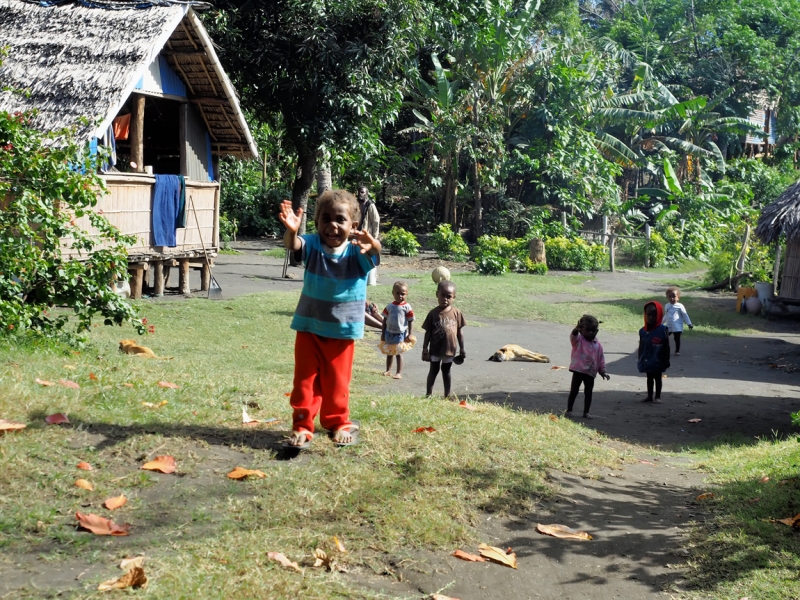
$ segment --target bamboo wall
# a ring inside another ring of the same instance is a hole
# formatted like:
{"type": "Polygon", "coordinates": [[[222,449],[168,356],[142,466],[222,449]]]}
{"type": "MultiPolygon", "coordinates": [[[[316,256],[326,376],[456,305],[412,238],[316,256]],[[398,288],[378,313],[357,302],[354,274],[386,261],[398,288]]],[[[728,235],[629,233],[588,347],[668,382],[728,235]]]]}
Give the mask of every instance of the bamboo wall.
{"type": "MultiPolygon", "coordinates": [[[[177,247],[155,247],[153,243],[151,216],[155,178],[144,175],[122,174],[103,174],[108,192],[99,199],[94,211],[100,211],[116,227],[123,233],[136,236],[136,241],[128,250],[130,263],[141,260],[187,256],[202,256],[201,236],[208,252],[217,252],[219,248],[219,184],[186,180],[187,227],[178,229],[176,233],[177,247]],[[194,205],[200,226],[199,231],[191,207],[190,198],[194,205]]],[[[91,225],[87,216],[76,220],[76,225],[94,235],[96,231],[91,225]]],[[[78,256],[76,251],[65,250],[66,256],[78,256]]],[[[69,244],[69,239],[64,239],[65,246],[69,244]]]]}
{"type": "Polygon", "coordinates": [[[786,249],[786,258],[784,263],[780,286],[780,297],[795,299],[800,299],[800,243],[795,242],[793,243],[788,243],[786,249]]]}

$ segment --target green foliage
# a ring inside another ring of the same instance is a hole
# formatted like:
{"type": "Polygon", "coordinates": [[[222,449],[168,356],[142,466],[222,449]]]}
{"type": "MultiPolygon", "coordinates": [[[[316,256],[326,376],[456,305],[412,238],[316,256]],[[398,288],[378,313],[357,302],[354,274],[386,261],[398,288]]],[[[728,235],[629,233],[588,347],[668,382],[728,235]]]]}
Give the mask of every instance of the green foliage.
{"type": "Polygon", "coordinates": [[[454,232],[449,224],[440,224],[430,236],[428,242],[437,254],[438,257],[445,260],[464,261],[468,258],[470,253],[469,248],[462,238],[458,233],[454,232]]]}
{"type": "Polygon", "coordinates": [[[484,255],[476,260],[476,270],[480,273],[486,275],[500,275],[509,271],[509,259],[494,255],[484,255]]]}
{"type": "Polygon", "coordinates": [[[549,268],[553,269],[583,271],[594,271],[603,269],[606,259],[606,251],[604,246],[597,244],[590,244],[581,238],[571,239],[559,237],[545,240],[546,255],[549,268]]]}
{"type": "Polygon", "coordinates": [[[666,265],[669,252],[669,247],[667,241],[656,231],[651,231],[651,237],[649,247],[644,240],[641,243],[643,250],[646,249],[649,259],[650,266],[654,268],[661,267],[666,265]]]}
{"type": "Polygon", "coordinates": [[[281,230],[277,217],[280,202],[291,195],[291,191],[280,187],[264,190],[261,183],[261,171],[257,163],[232,158],[220,162],[220,179],[225,183],[221,186],[220,203],[220,213],[225,215],[229,222],[237,221],[239,231],[251,236],[270,236],[279,234],[281,230]]]}
{"type": "Polygon", "coordinates": [[[219,216],[219,223],[220,237],[223,243],[227,246],[228,243],[234,240],[238,230],[238,222],[234,219],[229,219],[225,214],[221,213],[219,216]]]}
{"type": "Polygon", "coordinates": [[[388,252],[395,255],[412,257],[417,255],[420,245],[415,236],[411,233],[400,227],[394,227],[381,235],[381,241],[382,247],[388,252]]]}
{"type": "Polygon", "coordinates": [[[511,271],[522,273],[546,274],[548,270],[546,265],[534,263],[528,256],[529,241],[524,238],[512,240],[499,236],[485,235],[480,237],[473,249],[473,255],[479,273],[493,275],[511,271]]]}
{"type": "Polygon", "coordinates": [[[728,180],[732,182],[740,182],[748,187],[757,206],[765,206],[773,201],[790,185],[796,180],[797,176],[792,172],[787,173],[778,168],[767,165],[763,161],[754,159],[740,159],[729,164],[726,172],[728,180]]]}
{"type": "Polygon", "coordinates": [[[533,263],[529,257],[526,263],[526,268],[529,273],[537,275],[546,275],[548,271],[548,266],[543,263],[533,263]]]}
{"type": "Polygon", "coordinates": [[[93,316],[100,314],[106,325],[132,323],[140,333],[146,332],[143,324],[135,318],[136,310],[110,288],[111,281],[127,279],[127,248],[134,240],[112,227],[106,218],[93,210],[104,182],[95,174],[97,158],[90,156],[88,149],[72,140],[69,130],[44,135],[28,125],[31,114],[0,112],[0,203],[5,202],[0,214],[0,334],[16,334],[31,330],[49,336],[72,335],[65,329],[72,314],[77,320],[76,329],[78,333],[90,330],[93,316]],[[83,222],[95,229],[98,235],[91,235],[76,222],[85,218],[83,222]],[[65,257],[65,249],[78,252],[76,258],[65,257]],[[53,311],[55,306],[64,307],[70,311],[53,311]]]}
{"type": "Polygon", "coordinates": [[[705,276],[704,281],[705,285],[710,285],[724,281],[735,272],[735,265],[736,257],[732,252],[726,251],[719,251],[711,257],[709,268],[705,276]]]}

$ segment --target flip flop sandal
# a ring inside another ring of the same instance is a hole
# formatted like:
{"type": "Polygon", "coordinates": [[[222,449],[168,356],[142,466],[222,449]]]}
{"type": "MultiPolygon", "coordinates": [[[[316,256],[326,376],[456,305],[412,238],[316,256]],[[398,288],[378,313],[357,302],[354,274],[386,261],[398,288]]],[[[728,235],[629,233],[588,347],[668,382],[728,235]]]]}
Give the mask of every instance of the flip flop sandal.
{"type": "Polygon", "coordinates": [[[336,441],[335,436],[336,432],[331,432],[331,438],[334,444],[341,447],[356,445],[358,442],[358,433],[360,429],[360,422],[356,420],[352,420],[350,425],[346,427],[352,435],[352,441],[348,443],[342,443],[336,441]]]}
{"type": "Polygon", "coordinates": [[[302,443],[304,444],[296,445],[290,444],[288,440],[284,441],[281,445],[283,449],[302,450],[306,450],[311,448],[313,438],[313,434],[304,430],[302,433],[307,437],[306,442],[302,443]]]}

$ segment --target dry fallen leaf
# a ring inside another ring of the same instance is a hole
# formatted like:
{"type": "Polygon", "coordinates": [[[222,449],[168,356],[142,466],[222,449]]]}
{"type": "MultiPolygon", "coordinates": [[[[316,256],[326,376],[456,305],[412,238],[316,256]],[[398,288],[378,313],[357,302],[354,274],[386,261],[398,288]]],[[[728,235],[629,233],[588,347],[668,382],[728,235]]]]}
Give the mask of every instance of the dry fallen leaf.
{"type": "Polygon", "coordinates": [[[133,384],[129,383],[126,382],[126,383],[121,384],[125,387],[133,388],[134,386],[133,384]]]}
{"type": "Polygon", "coordinates": [[[76,517],[79,522],[79,526],[92,532],[97,535],[128,536],[131,524],[124,524],[120,525],[115,523],[109,519],[93,514],[85,515],[76,511],[76,517]]]}
{"type": "Polygon", "coordinates": [[[594,539],[591,535],[583,531],[573,529],[563,525],[557,524],[547,525],[537,524],[536,529],[539,533],[559,538],[585,541],[594,539]]]}
{"type": "Polygon", "coordinates": [[[441,594],[435,593],[430,596],[430,600],[460,600],[457,598],[448,596],[441,594]]]}
{"type": "Polygon", "coordinates": [[[284,393],[285,398],[286,397],[290,397],[291,396],[291,392],[286,392],[288,393],[284,393]]]}
{"type": "Polygon", "coordinates": [[[714,494],[710,492],[705,492],[707,493],[702,493],[696,497],[696,501],[700,501],[715,497],[714,496],[714,494]]]}
{"type": "Polygon", "coordinates": [[[159,381],[158,384],[159,387],[171,389],[177,389],[181,387],[180,385],[165,381],[159,381]]]}
{"type": "Polygon", "coordinates": [[[97,381],[98,379],[96,375],[92,372],[90,372],[89,375],[89,379],[93,381],[97,381]]]}
{"type": "Polygon", "coordinates": [[[798,514],[793,517],[786,518],[784,519],[780,519],[775,522],[783,523],[791,527],[800,527],[800,514],[798,514]]]}
{"type": "Polygon", "coordinates": [[[123,495],[118,496],[109,498],[104,501],[103,506],[109,510],[115,510],[123,506],[127,503],[127,498],[123,495]]]}
{"type": "Polygon", "coordinates": [[[486,559],[480,556],[465,552],[457,548],[451,555],[455,557],[466,561],[473,562],[486,562],[486,559]]]}
{"type": "Polygon", "coordinates": [[[556,415],[552,414],[550,414],[549,417],[550,420],[553,421],[557,421],[558,419],[556,415]]]}
{"type": "Polygon", "coordinates": [[[341,541],[339,540],[337,536],[333,536],[333,541],[336,548],[339,552],[347,554],[347,551],[345,547],[341,541]]]}
{"type": "Polygon", "coordinates": [[[501,548],[486,545],[488,544],[480,543],[479,548],[481,556],[489,560],[517,569],[517,562],[515,553],[506,554],[501,548]]]}
{"type": "Polygon", "coordinates": [[[459,406],[468,410],[475,410],[475,407],[469,404],[466,400],[463,400],[459,402],[459,406]]]}
{"type": "Polygon", "coordinates": [[[765,483],[769,481],[771,479],[767,476],[765,476],[760,479],[761,484],[762,483],[765,483]]]}
{"type": "Polygon", "coordinates": [[[70,422],[67,416],[61,413],[56,413],[45,417],[45,422],[49,424],[69,424],[70,422]]]}
{"type": "Polygon", "coordinates": [[[57,382],[61,385],[72,389],[80,389],[80,385],[77,383],[73,381],[65,379],[61,379],[57,382]]]}
{"type": "Polygon", "coordinates": [[[34,382],[42,386],[50,386],[54,385],[53,382],[36,378],[34,382]]]}
{"type": "Polygon", "coordinates": [[[147,578],[142,567],[133,567],[116,580],[112,579],[102,583],[98,586],[98,590],[105,591],[116,589],[135,588],[142,588],[146,586],[147,582],[147,578]]]}
{"type": "Polygon", "coordinates": [[[245,407],[243,404],[242,409],[242,423],[246,425],[258,423],[260,422],[259,420],[251,418],[247,412],[245,407]]]}
{"type": "Polygon", "coordinates": [[[259,478],[265,478],[266,474],[259,470],[252,470],[243,468],[237,466],[235,469],[227,474],[227,477],[233,479],[241,479],[245,478],[249,476],[255,476],[259,478]]]}
{"type": "Polygon", "coordinates": [[[427,426],[429,427],[419,427],[413,430],[414,433],[421,433],[425,432],[430,433],[437,431],[431,426],[427,426]]]}
{"type": "Polygon", "coordinates": [[[284,567],[292,569],[302,574],[302,570],[297,563],[289,560],[284,554],[277,552],[268,552],[267,554],[268,558],[275,561],[280,563],[284,567]]]}
{"type": "Polygon", "coordinates": [[[655,466],[657,465],[653,462],[642,459],[639,459],[638,462],[642,464],[653,465],[651,466],[655,466]]]}
{"type": "Polygon", "coordinates": [[[92,483],[84,479],[78,479],[74,482],[76,487],[90,491],[94,491],[94,487],[92,483]]]}
{"type": "Polygon", "coordinates": [[[119,568],[124,571],[128,571],[134,568],[140,567],[139,568],[143,567],[144,562],[147,557],[143,555],[138,556],[124,559],[120,562],[119,568]]]}
{"type": "Polygon", "coordinates": [[[747,501],[747,502],[752,504],[760,501],[760,497],[755,497],[748,500],[747,501]]]}
{"type": "Polygon", "coordinates": [[[314,552],[315,561],[313,566],[316,567],[324,566],[328,571],[335,571],[335,562],[333,558],[327,554],[324,550],[317,548],[314,552]]]}
{"type": "Polygon", "coordinates": [[[87,462],[81,461],[76,465],[78,469],[90,471],[94,470],[92,466],[92,465],[87,462]]]}
{"type": "Polygon", "coordinates": [[[156,409],[164,406],[168,404],[168,401],[164,400],[157,404],[156,404],[149,402],[142,402],[142,406],[146,407],[147,408],[152,408],[156,409]]]}
{"type": "Polygon", "coordinates": [[[142,465],[141,469],[145,470],[158,471],[167,474],[175,473],[177,467],[176,460],[171,456],[165,455],[157,457],[153,460],[142,465]]]}
{"type": "Polygon", "coordinates": [[[553,366],[552,365],[551,370],[558,370],[565,369],[568,367],[562,366],[553,366]]]}
{"type": "Polygon", "coordinates": [[[4,433],[8,431],[13,431],[20,430],[26,428],[25,424],[17,422],[4,419],[0,419],[0,433],[4,433]]]}
{"type": "Polygon", "coordinates": [[[698,418],[692,418],[694,419],[690,419],[686,422],[693,423],[698,423],[702,421],[702,419],[698,418]]]}

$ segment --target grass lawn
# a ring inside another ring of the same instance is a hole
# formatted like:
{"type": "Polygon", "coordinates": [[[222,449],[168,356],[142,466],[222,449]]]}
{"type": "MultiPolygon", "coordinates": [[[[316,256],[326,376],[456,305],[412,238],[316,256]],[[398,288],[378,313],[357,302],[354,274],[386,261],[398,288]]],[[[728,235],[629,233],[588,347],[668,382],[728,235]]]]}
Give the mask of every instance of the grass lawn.
{"type": "Polygon", "coordinates": [[[284,258],[286,253],[284,248],[274,248],[272,249],[260,252],[260,255],[265,256],[279,258],[284,258]]]}

